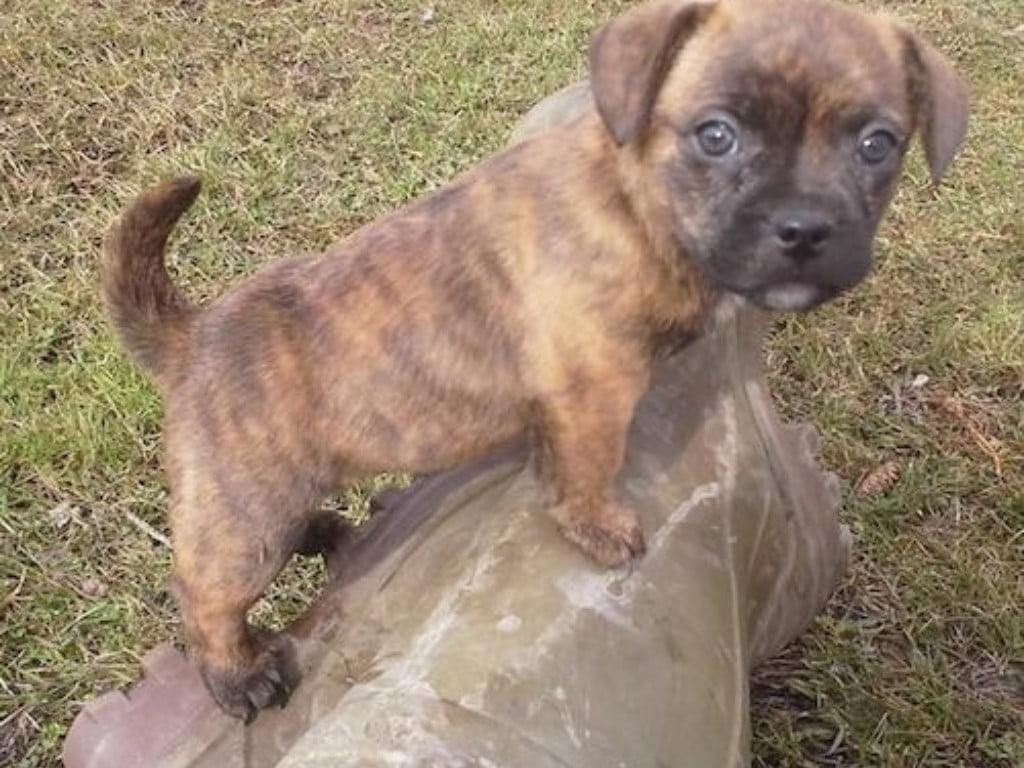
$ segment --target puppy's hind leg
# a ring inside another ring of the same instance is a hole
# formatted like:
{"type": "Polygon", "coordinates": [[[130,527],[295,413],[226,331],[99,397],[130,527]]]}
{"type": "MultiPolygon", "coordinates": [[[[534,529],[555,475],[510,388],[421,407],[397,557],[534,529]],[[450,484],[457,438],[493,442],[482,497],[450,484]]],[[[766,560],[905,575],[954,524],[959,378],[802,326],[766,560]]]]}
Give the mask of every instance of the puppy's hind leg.
{"type": "Polygon", "coordinates": [[[179,499],[172,510],[175,556],[174,578],[188,644],[205,683],[216,703],[227,713],[250,723],[259,710],[273,705],[284,705],[299,679],[289,640],[249,626],[246,614],[286,564],[298,536],[276,535],[270,522],[275,518],[269,510],[249,510],[244,514],[218,502],[216,495],[205,495],[202,508],[190,503],[196,499],[179,499]]]}
{"type": "Polygon", "coordinates": [[[310,556],[321,555],[328,557],[336,552],[350,531],[351,527],[338,513],[328,510],[320,510],[310,515],[304,532],[295,551],[299,556],[310,556]]]}
{"type": "Polygon", "coordinates": [[[338,513],[328,510],[319,510],[310,516],[295,553],[303,557],[322,556],[327,571],[328,579],[337,579],[341,572],[341,548],[351,532],[351,524],[347,523],[338,513]]]}

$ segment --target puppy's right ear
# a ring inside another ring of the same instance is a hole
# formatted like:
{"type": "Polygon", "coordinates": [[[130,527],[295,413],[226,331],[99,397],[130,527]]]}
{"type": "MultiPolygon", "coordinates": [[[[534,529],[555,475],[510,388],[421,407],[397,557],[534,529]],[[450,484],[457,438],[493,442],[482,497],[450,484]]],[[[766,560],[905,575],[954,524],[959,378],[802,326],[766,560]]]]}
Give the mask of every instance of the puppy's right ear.
{"type": "Polygon", "coordinates": [[[657,95],[678,51],[712,9],[715,3],[688,0],[654,0],[636,7],[598,29],[591,39],[589,51],[589,72],[592,91],[599,114],[618,145],[626,144],[640,135],[647,126],[657,95]]]}

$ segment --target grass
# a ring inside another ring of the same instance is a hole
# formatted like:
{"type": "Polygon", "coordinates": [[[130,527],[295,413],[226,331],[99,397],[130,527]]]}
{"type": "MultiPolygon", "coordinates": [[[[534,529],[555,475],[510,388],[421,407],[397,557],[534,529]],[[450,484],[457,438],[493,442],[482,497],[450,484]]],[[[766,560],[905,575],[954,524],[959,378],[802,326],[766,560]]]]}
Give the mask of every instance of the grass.
{"type": "MultiPolygon", "coordinates": [[[[159,402],[152,387],[117,353],[99,311],[95,271],[99,236],[119,205],[144,184],[176,171],[201,170],[208,190],[185,223],[173,256],[181,280],[196,297],[213,295],[275,255],[318,246],[454,175],[504,142],[515,119],[540,97],[582,74],[587,31],[622,7],[622,2],[340,0],[260,2],[24,0],[0,7],[0,475],[0,765],[55,766],[66,727],[85,698],[136,679],[139,653],[176,633],[176,616],[166,590],[170,551],[146,530],[165,531],[165,490],[159,470],[159,402]]],[[[818,424],[824,433],[824,461],[845,480],[844,518],[857,534],[856,559],[847,582],[809,633],[755,677],[755,763],[764,766],[954,766],[1018,768],[1024,764],[1024,177],[1024,11],[1017,0],[893,0],[884,5],[907,18],[955,57],[975,88],[975,114],[971,139],[948,181],[936,195],[916,157],[883,231],[875,276],[852,296],[810,316],[781,321],[768,353],[774,388],[783,413],[818,424]],[[853,491],[864,474],[889,461],[899,478],[863,497],[853,491]]],[[[294,573],[264,617],[273,624],[309,597],[320,575],[308,568],[294,573]]]]}

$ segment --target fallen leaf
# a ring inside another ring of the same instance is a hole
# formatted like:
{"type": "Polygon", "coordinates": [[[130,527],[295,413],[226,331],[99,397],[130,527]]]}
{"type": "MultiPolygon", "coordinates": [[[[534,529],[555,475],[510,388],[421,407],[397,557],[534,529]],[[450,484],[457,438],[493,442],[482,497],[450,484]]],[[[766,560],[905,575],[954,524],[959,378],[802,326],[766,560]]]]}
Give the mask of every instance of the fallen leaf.
{"type": "Polygon", "coordinates": [[[108,592],[108,585],[102,581],[96,578],[86,578],[80,585],[80,591],[85,595],[89,597],[102,597],[108,592]]]}
{"type": "Polygon", "coordinates": [[[890,460],[881,464],[865,474],[856,486],[855,494],[859,498],[871,498],[883,494],[892,488],[898,482],[901,472],[900,466],[897,462],[890,460]]]}
{"type": "Polygon", "coordinates": [[[51,509],[47,513],[49,519],[52,524],[59,529],[65,527],[73,518],[77,516],[79,509],[71,502],[66,500],[61,502],[51,509]]]}

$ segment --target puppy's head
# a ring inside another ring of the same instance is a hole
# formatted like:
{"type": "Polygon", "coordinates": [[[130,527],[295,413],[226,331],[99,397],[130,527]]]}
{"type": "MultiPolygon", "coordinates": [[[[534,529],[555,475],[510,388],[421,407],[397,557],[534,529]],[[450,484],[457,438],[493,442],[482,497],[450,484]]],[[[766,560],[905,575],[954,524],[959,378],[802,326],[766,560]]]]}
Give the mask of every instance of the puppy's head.
{"type": "Polygon", "coordinates": [[[807,310],[857,283],[870,269],[873,236],[895,186],[911,136],[920,134],[933,177],[943,175],[967,131],[967,92],[964,83],[938,52],[895,21],[820,0],[657,0],[634,8],[597,31],[590,46],[590,75],[595,105],[632,177],[631,193],[640,197],[653,222],[699,265],[712,288],[735,292],[768,309],[807,310]]]}

